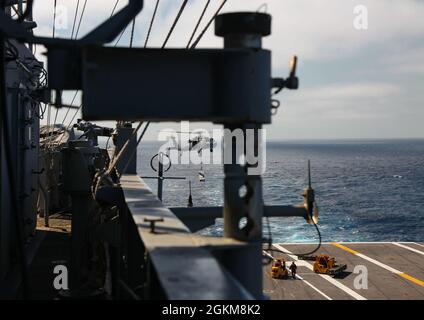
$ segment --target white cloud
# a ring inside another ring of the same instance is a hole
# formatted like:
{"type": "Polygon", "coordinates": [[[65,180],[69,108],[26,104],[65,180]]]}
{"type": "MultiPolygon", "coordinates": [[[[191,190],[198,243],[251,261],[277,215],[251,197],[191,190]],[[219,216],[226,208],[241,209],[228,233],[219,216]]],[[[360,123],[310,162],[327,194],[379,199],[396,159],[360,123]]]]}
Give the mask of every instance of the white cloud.
{"type": "MultiPolygon", "coordinates": [[[[369,29],[365,31],[359,31],[353,28],[353,9],[359,2],[355,0],[322,0],[318,1],[302,0],[267,0],[269,14],[273,15],[273,33],[265,42],[267,46],[286,57],[295,52],[307,59],[333,58],[343,54],[353,53],[371,44],[382,43],[386,41],[392,41],[408,36],[421,36],[424,28],[424,2],[411,0],[394,1],[390,0],[364,0],[360,2],[369,9],[369,29]]],[[[201,1],[189,1],[169,45],[181,47],[186,43],[205,2],[201,1]]],[[[159,7],[159,12],[152,34],[152,44],[159,46],[163,40],[176,14],[180,1],[170,0],[161,0],[159,7]]],[[[109,16],[115,0],[88,0],[85,16],[81,27],[84,33],[109,16]]],[[[254,11],[262,4],[263,0],[229,0],[222,11],[254,11]]],[[[53,15],[53,7],[36,1],[34,16],[40,24],[51,27],[53,15]]],[[[155,1],[144,1],[144,8],[138,18],[138,27],[137,34],[144,37],[155,1]]],[[[204,46],[216,46],[222,42],[213,35],[213,26],[199,45],[204,46]]],[[[68,7],[69,35],[72,24],[76,1],[59,1],[57,2],[68,7]]],[[[221,1],[212,1],[206,16],[209,18],[219,5],[221,1]]],[[[119,8],[126,2],[121,0],[119,8]]]]}
{"type": "Polygon", "coordinates": [[[391,83],[377,82],[360,82],[358,83],[336,84],[308,88],[287,94],[287,92],[282,94],[278,97],[282,103],[282,108],[283,112],[278,114],[277,122],[283,118],[290,117],[294,122],[303,119],[319,119],[323,118],[330,119],[367,119],[393,116],[393,112],[396,111],[391,102],[395,100],[399,100],[403,95],[403,89],[397,85],[391,83]]]}
{"type": "Polygon", "coordinates": [[[384,56],[381,61],[382,66],[388,71],[394,74],[416,74],[420,75],[424,74],[424,47],[420,47],[418,48],[414,48],[408,49],[400,48],[394,53],[389,54],[384,56]]]}

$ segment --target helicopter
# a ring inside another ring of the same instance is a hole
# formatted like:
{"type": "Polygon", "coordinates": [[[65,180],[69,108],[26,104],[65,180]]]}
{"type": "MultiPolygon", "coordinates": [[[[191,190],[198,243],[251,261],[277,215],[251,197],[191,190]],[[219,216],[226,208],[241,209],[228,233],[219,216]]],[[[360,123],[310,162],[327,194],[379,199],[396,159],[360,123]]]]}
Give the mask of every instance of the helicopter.
{"type": "Polygon", "coordinates": [[[211,153],[217,145],[216,140],[210,137],[205,135],[205,130],[198,130],[196,131],[187,132],[179,131],[162,131],[164,132],[168,132],[173,134],[168,136],[168,144],[169,142],[168,150],[178,150],[180,153],[184,151],[196,151],[200,154],[203,150],[208,149],[211,153]],[[182,144],[180,140],[184,137],[182,137],[178,141],[175,134],[188,134],[189,136],[188,141],[187,139],[188,144],[182,144]],[[193,133],[195,136],[192,138],[193,133]]]}
{"type": "MultiPolygon", "coordinates": [[[[201,157],[203,150],[209,150],[209,152],[213,152],[213,150],[217,145],[217,141],[213,138],[206,135],[204,130],[197,130],[195,131],[186,132],[182,131],[162,131],[164,132],[168,132],[172,133],[168,137],[168,142],[167,151],[173,150],[177,150],[180,154],[187,151],[197,151],[201,157]],[[181,135],[181,139],[177,139],[176,134],[189,134],[187,144],[184,144],[180,141],[184,138],[181,135]],[[193,138],[192,135],[196,135],[193,138]]],[[[198,173],[198,177],[199,181],[205,181],[206,177],[203,168],[203,163],[201,163],[200,169],[198,173]]]]}

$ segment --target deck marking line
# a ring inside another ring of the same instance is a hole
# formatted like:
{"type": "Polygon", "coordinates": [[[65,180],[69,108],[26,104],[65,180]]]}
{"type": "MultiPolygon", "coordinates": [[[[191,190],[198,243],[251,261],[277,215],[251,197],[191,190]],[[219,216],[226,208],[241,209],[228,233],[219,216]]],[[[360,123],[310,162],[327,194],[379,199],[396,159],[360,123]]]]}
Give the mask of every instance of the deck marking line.
{"type": "Polygon", "coordinates": [[[419,285],[424,287],[424,282],[409,275],[403,272],[391,267],[376,260],[358,252],[338,243],[333,243],[333,245],[346,251],[352,253],[357,256],[372,263],[381,267],[389,271],[402,277],[403,278],[415,283],[419,285]],[[354,253],[352,252],[356,252],[356,254],[354,253]]]}
{"type": "MultiPolygon", "coordinates": [[[[297,278],[302,281],[309,286],[314,290],[320,294],[328,300],[333,300],[333,299],[324,293],[316,287],[302,277],[297,274],[296,273],[296,278],[297,278]]],[[[265,251],[262,252],[273,259],[275,258],[272,255],[265,251]]],[[[286,268],[290,273],[290,271],[286,266],[286,268]]]]}
{"type": "Polygon", "coordinates": [[[296,276],[297,278],[301,280],[313,289],[324,297],[328,300],[333,300],[332,298],[328,296],[316,287],[313,285],[308,281],[302,278],[301,276],[297,275],[296,276]]]}
{"type": "Polygon", "coordinates": [[[419,285],[423,287],[424,287],[424,281],[422,281],[411,276],[407,274],[402,272],[402,273],[398,274],[402,277],[419,285]]]}
{"type": "Polygon", "coordinates": [[[416,242],[412,242],[415,244],[419,246],[424,247],[424,245],[416,242]]]}
{"type": "Polygon", "coordinates": [[[400,243],[393,242],[392,244],[403,248],[419,254],[424,255],[424,252],[410,247],[400,243]]]}
{"type": "MultiPolygon", "coordinates": [[[[337,241],[337,243],[346,244],[391,244],[394,242],[386,241],[380,241],[382,242],[375,241],[361,242],[337,241]]],[[[281,245],[316,245],[316,242],[286,242],[284,243],[278,243],[281,245]]],[[[334,243],[334,241],[326,242],[324,241],[320,243],[323,244],[330,244],[334,243]]],[[[414,243],[420,245],[419,243],[411,242],[402,242],[400,243],[409,244],[407,243],[412,244],[414,243]]],[[[424,246],[424,245],[421,244],[421,246],[424,246]]]]}
{"type": "MultiPolygon", "coordinates": [[[[353,290],[331,277],[331,276],[323,274],[317,274],[340,289],[357,300],[367,300],[367,299],[353,290]]],[[[288,256],[297,262],[298,266],[304,266],[313,271],[313,266],[309,263],[305,261],[299,260],[297,256],[291,253],[290,251],[278,244],[274,244],[275,247],[280,250],[286,252],[288,256]]]]}
{"type": "Polygon", "coordinates": [[[342,249],[351,253],[355,255],[359,254],[360,253],[343,245],[335,242],[334,242],[331,244],[342,249]]]}

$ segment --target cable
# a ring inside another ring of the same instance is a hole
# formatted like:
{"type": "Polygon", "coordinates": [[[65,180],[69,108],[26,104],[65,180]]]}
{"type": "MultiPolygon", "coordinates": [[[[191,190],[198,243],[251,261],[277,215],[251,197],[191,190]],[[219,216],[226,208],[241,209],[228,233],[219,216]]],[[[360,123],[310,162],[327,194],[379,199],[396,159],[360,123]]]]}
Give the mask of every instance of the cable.
{"type": "Polygon", "coordinates": [[[194,49],[202,38],[205,33],[216,17],[220,12],[224,5],[226,4],[227,0],[223,0],[221,4],[213,16],[209,21],[205,27],[199,35],[195,41],[191,46],[190,49],[194,49]]]}
{"type": "Polygon", "coordinates": [[[186,47],[188,49],[190,46],[191,41],[192,41],[203,18],[210,3],[210,0],[207,0],[207,1],[203,10],[193,31],[189,40],[186,47]]]}
{"type": "Polygon", "coordinates": [[[57,4],[57,0],[54,0],[54,5],[53,20],[52,35],[53,38],[55,38],[55,28],[56,14],[57,4]]]}
{"type": "MultiPolygon", "coordinates": [[[[75,35],[75,39],[77,38],[79,31],[82,19],[85,11],[87,0],[85,0],[82,10],[78,25],[78,27],[75,35]]],[[[64,124],[67,117],[76,97],[78,93],[78,91],[76,91],[73,98],[71,103],[66,112],[65,116],[62,121],[62,125],[64,124]]],[[[69,125],[66,127],[69,128],[72,123],[73,120],[82,106],[82,103],[80,106],[74,114],[69,125]]],[[[112,16],[113,15],[120,0],[117,0],[112,10],[111,15],[112,16]]],[[[76,20],[77,14],[77,9],[76,11],[74,20],[76,20]]],[[[59,142],[60,143],[63,137],[63,135],[59,142]]],[[[78,6],[77,4],[77,8],[78,10],[78,6]]],[[[78,0],[78,2],[79,4],[79,0],[78,0]]]]}
{"type": "Polygon", "coordinates": [[[85,0],[82,10],[79,21],[78,26],[76,32],[75,39],[77,38],[80,28],[83,17],[85,12],[87,1],[88,0],[85,0]]]}
{"type": "Polygon", "coordinates": [[[114,47],[116,47],[121,39],[123,35],[127,29],[127,27],[125,27],[124,31],[123,29],[119,36],[115,44],[114,43],[114,47]]]}
{"type": "Polygon", "coordinates": [[[129,47],[132,48],[133,44],[134,33],[135,31],[135,26],[136,18],[134,18],[132,22],[132,26],[131,31],[130,40],[129,47]]]}
{"type": "Polygon", "coordinates": [[[266,3],[264,3],[260,5],[256,11],[256,12],[260,12],[262,8],[263,9],[265,10],[262,12],[267,13],[268,9],[268,4],[266,3]]]}
{"type": "Polygon", "coordinates": [[[25,10],[22,14],[18,17],[17,22],[21,23],[22,22],[27,18],[32,11],[33,4],[33,0],[27,0],[27,2],[25,10]]]}
{"type": "Polygon", "coordinates": [[[152,17],[150,23],[148,31],[146,37],[144,45],[144,48],[146,48],[149,39],[153,24],[154,20],[156,16],[157,11],[160,0],[157,0],[152,17]]]}
{"type": "MultiPolygon", "coordinates": [[[[55,24],[56,18],[57,4],[57,0],[54,0],[53,20],[52,31],[52,38],[55,38],[55,24]]],[[[48,107],[48,113],[47,126],[47,130],[50,131],[49,128],[50,117],[51,109],[51,104],[49,104],[48,107]]],[[[49,148],[51,143],[51,135],[53,134],[54,130],[54,123],[51,129],[51,132],[49,140],[47,140],[46,147],[49,148]]],[[[56,118],[57,116],[58,110],[56,107],[56,118]]]]}
{"type": "Polygon", "coordinates": [[[184,0],[178,12],[170,29],[162,46],[162,50],[165,47],[170,37],[173,32],[175,27],[179,20],[188,2],[188,0],[184,0]]]}
{"type": "Polygon", "coordinates": [[[76,23],[77,16],[79,8],[80,0],[77,0],[77,3],[74,17],[72,29],[71,35],[71,39],[73,39],[74,32],[76,23]]]}
{"type": "Polygon", "coordinates": [[[111,138],[111,136],[109,136],[106,142],[106,144],[105,149],[108,150],[108,146],[111,138]]]}
{"type": "Polygon", "coordinates": [[[76,91],[69,107],[68,108],[66,113],[63,119],[61,124],[63,125],[68,115],[69,111],[70,111],[72,106],[73,106],[74,101],[78,93],[78,91],[76,91]]]}
{"type": "Polygon", "coordinates": [[[112,17],[120,0],[116,0],[115,4],[112,10],[110,17],[112,17]]]}
{"type": "MultiPolygon", "coordinates": [[[[80,17],[74,39],[76,39],[78,35],[83,17],[85,12],[87,1],[88,0],[85,0],[80,17]]],[[[61,124],[63,125],[66,119],[76,97],[78,93],[78,91],[76,91],[71,103],[67,110],[67,111],[64,118],[63,119],[61,124]]],[[[79,4],[79,0],[78,1],[77,6],[74,18],[74,23],[72,31],[71,38],[71,40],[73,35],[75,23],[78,11],[79,4]]],[[[79,109],[77,109],[77,110],[72,118],[71,122],[70,125],[80,109],[81,107],[81,105],[79,109]]],[[[59,142],[60,143],[63,137],[64,136],[62,136],[59,142]]],[[[70,124],[66,127],[69,128],[70,124]]],[[[116,3],[114,8],[115,10],[116,5],[116,3]]]]}
{"type": "MultiPolygon", "coordinates": [[[[322,237],[318,226],[312,219],[313,218],[311,214],[311,219],[316,230],[318,235],[319,241],[317,245],[312,251],[303,253],[292,253],[286,252],[282,250],[276,249],[274,249],[271,247],[263,250],[265,251],[270,251],[277,252],[289,255],[304,256],[310,255],[318,251],[320,248],[322,244],[322,237]]],[[[271,241],[272,243],[272,239],[271,237],[271,241]]]]}
{"type": "MultiPolygon", "coordinates": [[[[226,4],[227,0],[223,0],[223,1],[213,16],[209,21],[196,40],[191,46],[190,49],[195,49],[197,45],[202,38],[205,33],[210,26],[213,21],[219,13],[225,4],[226,4]]],[[[162,44],[162,49],[164,48],[169,38],[173,31],[175,26],[178,21],[180,16],[181,16],[182,12],[181,7],[180,10],[171,28],[163,45],[162,44]]],[[[182,5],[183,10],[185,6],[187,1],[185,1],[182,5]]],[[[146,38],[146,42],[145,45],[147,45],[147,42],[148,38],[146,38]]],[[[153,20],[154,16],[153,16],[151,24],[153,23],[153,20]]],[[[156,13],[156,7],[154,14],[156,13]]],[[[158,5],[159,0],[156,4],[158,5]]],[[[147,123],[150,124],[150,122],[147,123]]]]}
{"type": "MultiPolygon", "coordinates": [[[[269,245],[267,249],[263,249],[266,251],[272,251],[279,252],[285,254],[293,254],[297,256],[303,256],[310,255],[316,252],[320,249],[322,243],[322,239],[321,234],[319,228],[314,219],[313,214],[311,209],[311,211],[307,213],[309,214],[311,220],[317,232],[317,233],[319,240],[317,247],[313,250],[309,252],[301,253],[290,253],[282,251],[278,249],[272,249],[272,233],[271,231],[269,218],[267,215],[266,217],[268,225],[268,237],[267,241],[269,245]]],[[[287,170],[283,168],[282,168],[288,175],[288,176],[292,181],[292,183],[297,184],[297,182],[296,177],[295,177],[287,170]]],[[[308,187],[311,188],[311,181],[310,176],[311,178],[310,169],[310,163],[308,160],[308,187]]]]}
{"type": "MultiPolygon", "coordinates": [[[[146,48],[149,39],[153,24],[155,19],[159,4],[160,0],[157,0],[152,16],[144,45],[144,48],[146,48]]],[[[137,141],[136,145],[125,166],[124,167],[123,172],[125,172],[132,158],[136,152],[138,146],[141,140],[150,124],[150,122],[147,122],[140,137],[137,141]]],[[[126,27],[121,33],[118,39],[115,44],[115,46],[117,45],[122,36],[126,29],[126,27]]],[[[112,157],[111,165],[109,169],[109,172],[115,165],[112,157]]],[[[132,137],[130,137],[124,146],[127,145],[132,137]]],[[[133,27],[134,29],[135,18],[133,21],[133,27]]],[[[130,48],[132,45],[132,41],[130,41],[130,48]]],[[[171,30],[168,34],[168,35],[173,32],[171,30]]],[[[175,25],[175,20],[174,23],[175,25]]],[[[141,127],[141,122],[140,125],[141,127]]]]}

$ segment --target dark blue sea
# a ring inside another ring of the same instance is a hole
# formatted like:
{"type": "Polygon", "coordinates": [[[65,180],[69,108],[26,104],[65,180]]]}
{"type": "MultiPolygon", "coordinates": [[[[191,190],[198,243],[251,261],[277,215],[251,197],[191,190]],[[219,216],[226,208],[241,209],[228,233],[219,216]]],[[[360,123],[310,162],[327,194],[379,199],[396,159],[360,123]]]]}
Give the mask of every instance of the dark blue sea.
{"type": "MultiPolygon", "coordinates": [[[[424,140],[356,140],[267,142],[267,169],[263,177],[264,199],[266,204],[299,204],[302,200],[302,192],[307,182],[307,160],[311,159],[313,188],[316,192],[320,215],[318,224],[321,231],[323,241],[424,241],[424,140]]],[[[192,183],[194,206],[223,206],[223,171],[221,165],[203,165],[207,180],[201,183],[198,179],[199,165],[173,165],[166,175],[183,177],[187,180],[165,180],[163,202],[169,206],[187,206],[188,193],[188,180],[192,183]]],[[[273,240],[277,242],[315,242],[317,238],[315,227],[306,224],[302,218],[271,218],[271,228],[273,240]]],[[[139,146],[138,169],[140,175],[149,176],[156,174],[150,168],[150,159],[158,150],[160,143],[145,141],[139,146]]],[[[202,231],[207,234],[221,235],[223,230],[222,220],[218,219],[215,225],[202,231]]],[[[146,180],[155,193],[157,188],[156,180],[146,180]]]]}

